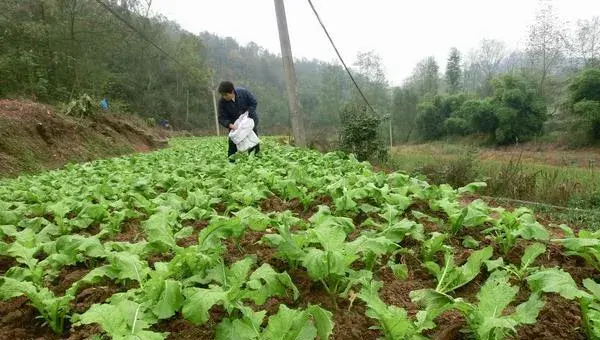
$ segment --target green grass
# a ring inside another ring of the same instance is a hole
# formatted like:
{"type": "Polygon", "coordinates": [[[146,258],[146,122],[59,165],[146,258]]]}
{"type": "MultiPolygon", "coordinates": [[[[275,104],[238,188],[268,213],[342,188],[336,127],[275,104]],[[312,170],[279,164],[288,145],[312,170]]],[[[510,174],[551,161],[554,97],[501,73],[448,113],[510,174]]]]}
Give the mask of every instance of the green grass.
{"type": "MultiPolygon", "coordinates": [[[[565,166],[543,163],[543,159],[551,159],[556,162],[558,153],[530,152],[523,157],[515,151],[509,152],[471,147],[463,145],[453,144],[430,143],[421,145],[399,147],[392,151],[387,167],[413,174],[421,174],[434,183],[449,183],[455,186],[463,185],[473,181],[486,181],[489,185],[484,193],[491,196],[534,201],[569,207],[586,209],[595,208],[600,209],[600,173],[598,169],[575,166],[565,166]]],[[[574,164],[585,164],[584,160],[580,159],[574,164]]],[[[577,157],[584,157],[581,152],[577,157]]]]}

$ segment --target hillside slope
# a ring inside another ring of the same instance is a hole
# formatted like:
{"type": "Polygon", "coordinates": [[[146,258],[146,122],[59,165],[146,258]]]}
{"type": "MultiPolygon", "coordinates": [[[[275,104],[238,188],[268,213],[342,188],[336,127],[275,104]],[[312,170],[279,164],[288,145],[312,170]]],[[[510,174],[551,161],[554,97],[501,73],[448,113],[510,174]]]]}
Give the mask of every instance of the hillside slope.
{"type": "Polygon", "coordinates": [[[152,150],[166,144],[164,133],[149,127],[140,120],[130,117],[119,117],[115,115],[101,115],[90,118],[77,119],[60,114],[53,107],[29,101],[0,99],[0,177],[12,177],[24,173],[32,173],[46,169],[59,167],[70,162],[82,162],[104,157],[117,156],[133,152],[140,152],[152,150]]]}

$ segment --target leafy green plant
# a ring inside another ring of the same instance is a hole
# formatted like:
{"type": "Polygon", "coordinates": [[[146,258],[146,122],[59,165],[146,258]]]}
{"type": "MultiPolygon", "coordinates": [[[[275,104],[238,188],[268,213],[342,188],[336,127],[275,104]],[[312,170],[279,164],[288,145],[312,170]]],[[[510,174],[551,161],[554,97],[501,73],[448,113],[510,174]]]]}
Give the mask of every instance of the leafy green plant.
{"type": "Polygon", "coordinates": [[[78,117],[85,116],[89,116],[94,114],[97,110],[96,105],[93,100],[88,94],[84,93],[77,99],[71,101],[66,105],[64,110],[65,114],[78,117]]]}
{"type": "Polygon", "coordinates": [[[266,311],[256,312],[247,307],[242,308],[242,317],[238,319],[225,318],[217,327],[216,332],[215,339],[220,340],[232,339],[247,340],[262,339],[266,340],[293,339],[329,339],[333,329],[332,313],[316,305],[310,305],[304,310],[289,309],[286,305],[280,304],[278,313],[273,315],[268,318],[267,327],[261,328],[266,311]]]}
{"type": "Polygon", "coordinates": [[[343,128],[341,132],[341,149],[346,152],[354,154],[359,161],[363,161],[373,159],[383,160],[387,159],[387,150],[384,143],[380,139],[378,135],[378,128],[382,119],[374,115],[369,112],[366,106],[350,104],[343,108],[340,116],[343,128]]]}
{"type": "Polygon", "coordinates": [[[141,304],[125,299],[119,299],[119,301],[107,304],[94,304],[85,313],[74,316],[74,325],[99,324],[107,335],[116,340],[142,339],[155,340],[161,340],[166,339],[166,333],[159,333],[148,330],[156,320],[145,310],[141,304]]]}
{"type": "Polygon", "coordinates": [[[582,258],[590,265],[600,271],[600,231],[593,232],[585,229],[580,230],[576,237],[571,228],[563,225],[561,227],[566,237],[562,239],[554,239],[551,241],[561,244],[567,251],[564,253],[569,256],[578,256],[582,258]]]}
{"type": "Polygon", "coordinates": [[[527,208],[518,208],[512,212],[502,211],[499,219],[494,221],[492,227],[485,230],[484,233],[488,233],[493,240],[500,245],[501,250],[505,254],[514,247],[518,239],[545,241],[549,240],[549,233],[540,223],[536,221],[534,216],[531,210],[527,208]]]}
{"type": "Polygon", "coordinates": [[[459,267],[455,265],[453,254],[447,253],[445,254],[443,267],[441,267],[436,263],[431,261],[425,262],[423,266],[435,276],[438,283],[435,289],[436,292],[443,293],[451,292],[473,280],[480,272],[481,265],[493,255],[493,247],[487,247],[473,252],[468,258],[466,263],[459,267]]]}
{"type": "Polygon", "coordinates": [[[437,232],[432,232],[429,239],[427,239],[422,243],[421,248],[421,254],[424,262],[433,261],[435,255],[440,252],[444,252],[445,253],[451,251],[452,248],[449,246],[444,244],[444,242],[448,237],[448,235],[437,232]]]}
{"type": "Polygon", "coordinates": [[[0,277],[0,300],[4,300],[23,295],[27,297],[30,302],[47,322],[52,331],[57,334],[62,334],[64,330],[64,322],[70,310],[70,303],[76,296],[68,294],[58,297],[46,287],[39,287],[28,281],[23,281],[5,277],[3,278],[0,277]]]}
{"type": "Polygon", "coordinates": [[[600,285],[591,279],[585,279],[583,282],[583,286],[591,293],[591,297],[584,297],[580,300],[580,304],[584,323],[588,337],[588,338],[593,339],[600,338],[600,285]]]}
{"type": "Polygon", "coordinates": [[[569,273],[559,268],[551,268],[537,271],[526,278],[531,291],[534,293],[556,293],[567,299],[572,300],[576,298],[588,298],[591,296],[584,291],[580,290],[575,282],[569,273]]]}
{"type": "Polygon", "coordinates": [[[379,325],[377,328],[381,330],[384,335],[385,339],[426,339],[426,337],[422,336],[418,329],[408,316],[407,311],[396,306],[390,306],[385,304],[380,298],[378,292],[383,284],[378,281],[371,281],[367,284],[364,284],[356,296],[367,304],[367,310],[366,315],[378,321],[379,325]]]}
{"type": "Polygon", "coordinates": [[[513,275],[518,279],[521,280],[538,269],[537,267],[531,267],[531,266],[537,257],[542,254],[545,253],[546,249],[545,245],[538,243],[533,243],[525,249],[524,253],[521,259],[521,265],[517,266],[513,264],[505,264],[503,258],[501,257],[495,260],[486,261],[486,264],[488,271],[493,271],[499,268],[501,268],[506,271],[513,275]]]}
{"type": "Polygon", "coordinates": [[[459,299],[455,300],[455,308],[461,311],[465,316],[470,329],[474,334],[476,339],[487,340],[500,340],[516,333],[516,327],[521,324],[534,324],[540,311],[545,305],[539,294],[532,294],[527,301],[517,306],[513,313],[509,314],[505,312],[507,308],[515,298],[519,288],[512,286],[508,283],[509,277],[506,272],[500,271],[496,271],[486,281],[477,295],[478,303],[472,304],[459,299]]]}
{"type": "Polygon", "coordinates": [[[208,272],[206,277],[197,279],[198,283],[209,284],[208,288],[187,287],[183,289],[184,301],[182,307],[183,316],[195,324],[204,324],[209,318],[209,310],[216,304],[222,304],[230,315],[237,310],[243,312],[243,301],[248,298],[258,305],[263,305],[269,296],[287,296],[291,290],[294,300],[298,298],[298,291],[288,274],[275,272],[270,265],[264,264],[256,270],[248,277],[249,272],[255,261],[248,257],[233,264],[228,268],[222,263],[208,272]]]}
{"type": "Polygon", "coordinates": [[[329,226],[325,224],[321,224],[310,230],[307,243],[312,244],[317,244],[322,248],[312,247],[308,247],[304,248],[301,262],[311,279],[321,282],[331,298],[333,302],[337,307],[336,296],[339,294],[343,296],[347,295],[352,286],[372,276],[372,272],[363,270],[357,271],[351,269],[351,264],[360,257],[356,254],[360,243],[351,244],[345,242],[346,234],[341,226],[329,226]]]}

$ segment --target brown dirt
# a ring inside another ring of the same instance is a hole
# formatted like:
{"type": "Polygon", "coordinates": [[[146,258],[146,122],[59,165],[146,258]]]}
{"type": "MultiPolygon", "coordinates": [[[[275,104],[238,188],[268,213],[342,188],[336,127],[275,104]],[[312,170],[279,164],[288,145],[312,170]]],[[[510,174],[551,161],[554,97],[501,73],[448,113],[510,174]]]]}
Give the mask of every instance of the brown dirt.
{"type": "Polygon", "coordinates": [[[433,339],[440,340],[461,340],[466,339],[465,335],[460,330],[466,326],[466,321],[463,316],[460,312],[454,310],[450,310],[443,313],[437,318],[434,321],[438,328],[425,333],[433,339]]]}
{"type": "Polygon", "coordinates": [[[168,320],[162,320],[157,324],[153,326],[153,330],[160,332],[168,332],[170,333],[167,339],[172,340],[210,340],[214,339],[216,328],[219,323],[226,315],[225,311],[219,307],[213,307],[210,311],[210,319],[204,325],[198,326],[193,324],[187,320],[179,313],[174,317],[168,320]]]}
{"type": "Polygon", "coordinates": [[[56,335],[46,326],[42,325],[43,321],[39,319],[37,310],[28,304],[28,299],[25,297],[17,297],[4,301],[0,301],[0,339],[24,340],[35,339],[61,339],[56,335]]]}
{"type": "Polygon", "coordinates": [[[148,151],[165,145],[164,138],[160,135],[159,130],[145,127],[141,120],[114,115],[99,115],[91,118],[77,119],[61,114],[51,106],[25,100],[0,99],[0,176],[16,176],[23,172],[36,172],[46,169],[56,168],[73,161],[88,161],[103,157],[117,156],[137,151],[148,151]]]}
{"type": "Polygon", "coordinates": [[[227,247],[227,252],[224,256],[226,263],[230,264],[242,259],[248,255],[255,255],[257,258],[257,265],[259,266],[265,263],[270,263],[276,268],[285,265],[275,257],[277,250],[266,245],[258,243],[265,233],[263,232],[247,231],[239,242],[239,246],[238,247],[232,239],[224,240],[223,244],[227,247]]]}
{"type": "Polygon", "coordinates": [[[141,222],[137,219],[131,219],[124,222],[121,228],[121,231],[113,237],[113,241],[117,241],[135,243],[144,239],[144,233],[141,227],[141,222]]]}
{"type": "Polygon", "coordinates": [[[73,312],[78,313],[82,313],[88,310],[91,305],[98,303],[102,303],[114,294],[119,292],[126,291],[126,288],[117,285],[111,281],[108,280],[103,283],[86,288],[81,290],[78,294],[74,301],[71,302],[71,308],[73,312]]]}
{"type": "Polygon", "coordinates": [[[93,236],[97,234],[101,231],[101,227],[99,223],[94,223],[87,228],[80,230],[77,232],[76,233],[84,236],[89,237],[93,236]]]}
{"type": "Polygon", "coordinates": [[[0,275],[4,274],[7,270],[16,265],[17,263],[14,258],[7,256],[0,256],[0,275]]]}
{"type": "Polygon", "coordinates": [[[338,307],[337,311],[330,297],[320,283],[312,281],[306,272],[302,269],[288,271],[300,293],[301,307],[304,307],[309,304],[318,305],[328,310],[334,314],[334,320],[333,339],[346,340],[353,340],[376,339],[382,335],[378,330],[368,329],[376,324],[375,320],[369,319],[365,314],[366,309],[364,303],[356,299],[349,310],[349,301],[341,298],[337,298],[338,307]]]}
{"type": "Polygon", "coordinates": [[[73,283],[77,282],[79,280],[92,270],[87,268],[83,266],[69,266],[61,269],[54,283],[48,287],[51,290],[57,295],[63,295],[67,289],[71,287],[73,283]]]}
{"type": "Polygon", "coordinates": [[[294,199],[289,201],[285,201],[276,196],[272,196],[260,202],[261,211],[265,213],[274,212],[282,212],[288,210],[292,211],[297,216],[307,221],[313,214],[317,212],[320,205],[326,205],[331,207],[333,204],[333,199],[328,196],[319,196],[305,209],[298,199],[294,199]]]}
{"type": "Polygon", "coordinates": [[[404,308],[408,313],[413,318],[420,308],[412,302],[409,295],[411,291],[428,288],[435,288],[436,282],[429,275],[421,271],[417,268],[410,266],[409,269],[409,278],[405,280],[400,280],[395,277],[391,270],[387,267],[378,273],[378,279],[383,281],[384,285],[380,291],[380,298],[387,304],[393,305],[404,308]]]}
{"type": "Polygon", "coordinates": [[[550,339],[555,340],[570,339],[587,339],[582,327],[582,321],[580,309],[578,303],[574,301],[567,300],[555,294],[549,294],[545,296],[546,303],[538,316],[536,323],[533,325],[522,325],[519,329],[515,339],[523,340],[536,339],[550,339]]]}
{"type": "Polygon", "coordinates": [[[162,253],[160,254],[153,254],[146,257],[145,259],[148,263],[149,266],[154,269],[154,267],[155,263],[160,262],[168,262],[175,256],[171,253],[162,253]]]}
{"type": "Polygon", "coordinates": [[[207,226],[208,226],[209,222],[207,221],[194,221],[194,222],[190,224],[188,224],[194,228],[194,229],[193,233],[189,236],[188,237],[177,240],[177,245],[183,247],[187,247],[198,244],[198,236],[199,232],[207,226]]]}

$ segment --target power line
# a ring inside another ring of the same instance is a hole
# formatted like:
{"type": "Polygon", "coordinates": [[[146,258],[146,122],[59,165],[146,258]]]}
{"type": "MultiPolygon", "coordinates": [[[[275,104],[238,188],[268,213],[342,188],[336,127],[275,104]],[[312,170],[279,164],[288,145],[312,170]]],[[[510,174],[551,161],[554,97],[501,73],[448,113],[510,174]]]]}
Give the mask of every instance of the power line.
{"type": "Polygon", "coordinates": [[[114,9],[104,2],[100,0],[96,0],[96,2],[108,11],[120,21],[136,33],[145,41],[157,49],[170,59],[183,68],[189,70],[192,68],[197,71],[201,71],[193,66],[186,65],[181,62],[167,52],[160,46],[153,41],[140,31],[117,12],[114,9]]]}
{"type": "Polygon", "coordinates": [[[344,67],[347,73],[351,79],[364,101],[374,114],[378,115],[377,113],[371,105],[364,94],[355,80],[346,64],[340,54],[332,39],[320,17],[318,13],[311,0],[308,1],[316,17],[328,38],[337,55],[344,67]]]}

